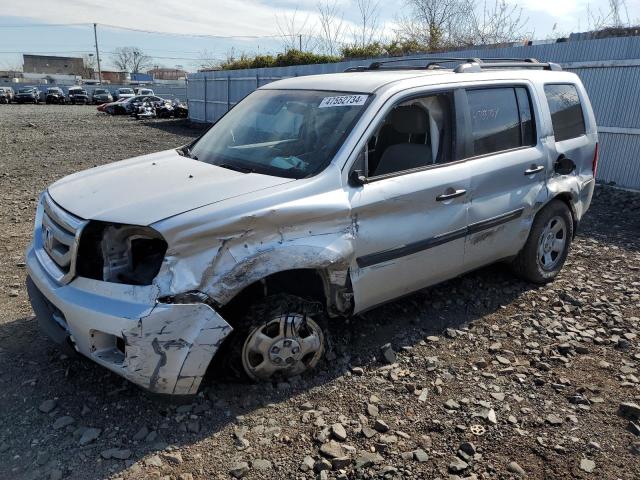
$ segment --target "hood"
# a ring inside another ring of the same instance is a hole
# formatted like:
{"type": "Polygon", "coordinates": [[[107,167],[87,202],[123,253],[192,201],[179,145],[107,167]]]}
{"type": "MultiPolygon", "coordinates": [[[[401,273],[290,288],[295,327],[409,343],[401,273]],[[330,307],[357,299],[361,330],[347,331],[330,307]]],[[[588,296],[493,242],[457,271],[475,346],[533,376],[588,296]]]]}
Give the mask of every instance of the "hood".
{"type": "Polygon", "coordinates": [[[251,173],[243,173],[219,167],[178,155],[175,150],[169,150],[106,165],[83,171],[61,179],[48,188],[48,192],[56,203],[69,212],[84,219],[92,219],[125,224],[148,225],[183,212],[293,181],[292,179],[251,173]]]}

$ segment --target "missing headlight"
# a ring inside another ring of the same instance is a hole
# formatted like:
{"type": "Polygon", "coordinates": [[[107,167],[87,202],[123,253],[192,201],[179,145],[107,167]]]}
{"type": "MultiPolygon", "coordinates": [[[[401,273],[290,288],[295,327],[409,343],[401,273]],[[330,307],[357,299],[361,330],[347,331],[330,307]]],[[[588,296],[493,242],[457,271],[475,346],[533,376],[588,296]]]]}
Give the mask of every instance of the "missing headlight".
{"type": "Polygon", "coordinates": [[[93,221],[83,229],[78,252],[76,271],[81,276],[110,282],[137,285],[150,285],[160,269],[167,247],[167,243],[158,232],[149,227],[113,224],[93,221]]]}

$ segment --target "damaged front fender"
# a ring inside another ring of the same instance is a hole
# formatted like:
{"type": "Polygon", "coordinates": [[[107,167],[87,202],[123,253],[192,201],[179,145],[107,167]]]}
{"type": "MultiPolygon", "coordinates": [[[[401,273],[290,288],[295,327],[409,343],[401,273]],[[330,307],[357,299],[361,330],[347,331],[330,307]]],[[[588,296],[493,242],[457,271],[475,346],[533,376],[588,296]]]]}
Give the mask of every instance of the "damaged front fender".
{"type": "MultiPolygon", "coordinates": [[[[326,281],[325,288],[329,303],[341,303],[331,300],[332,292],[345,290],[348,279],[348,272],[354,256],[354,240],[358,234],[358,219],[351,216],[349,200],[342,190],[331,190],[280,204],[272,198],[269,209],[256,199],[254,205],[235,204],[228,208],[220,204],[189,212],[154,225],[167,241],[169,245],[162,267],[154,282],[160,291],[160,296],[174,296],[186,291],[199,291],[205,293],[217,306],[224,306],[248,286],[271,275],[286,271],[304,269],[317,270],[326,281]]],[[[346,305],[337,307],[338,311],[349,309],[346,305]]]]}
{"type": "Polygon", "coordinates": [[[214,310],[208,304],[166,304],[158,303],[146,317],[140,319],[135,327],[122,332],[125,342],[125,358],[122,366],[126,377],[153,392],[167,394],[185,395],[196,394],[210,362],[219,347],[232,330],[231,326],[214,310]]]}

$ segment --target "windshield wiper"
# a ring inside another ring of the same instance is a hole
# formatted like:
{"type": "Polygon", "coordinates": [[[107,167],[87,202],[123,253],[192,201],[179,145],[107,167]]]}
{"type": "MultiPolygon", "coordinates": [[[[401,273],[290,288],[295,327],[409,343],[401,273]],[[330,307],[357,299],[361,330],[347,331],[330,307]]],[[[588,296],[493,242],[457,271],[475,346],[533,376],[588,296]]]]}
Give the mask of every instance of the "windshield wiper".
{"type": "Polygon", "coordinates": [[[197,156],[193,154],[189,146],[187,145],[183,147],[176,150],[181,155],[195,160],[199,160],[197,156]]]}
{"type": "Polygon", "coordinates": [[[226,163],[222,163],[220,164],[213,164],[215,165],[224,168],[236,171],[243,173],[255,173],[254,169],[237,165],[233,165],[226,163]]]}

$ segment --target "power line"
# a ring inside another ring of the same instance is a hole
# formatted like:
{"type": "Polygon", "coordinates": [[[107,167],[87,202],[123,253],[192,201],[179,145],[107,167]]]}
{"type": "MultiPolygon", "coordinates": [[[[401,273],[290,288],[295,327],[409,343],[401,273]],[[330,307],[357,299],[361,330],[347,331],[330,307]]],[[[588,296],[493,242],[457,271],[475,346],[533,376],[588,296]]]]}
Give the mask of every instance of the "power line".
{"type": "Polygon", "coordinates": [[[226,36],[220,35],[198,34],[171,32],[167,32],[130,27],[118,26],[107,24],[98,24],[101,26],[109,28],[132,31],[141,33],[154,34],[173,36],[182,36],[198,38],[227,39],[250,39],[273,38],[280,38],[284,36],[290,36],[297,37],[297,34],[287,34],[279,35],[281,34],[263,35],[234,35],[226,36]]]}
{"type": "Polygon", "coordinates": [[[24,28],[47,27],[65,27],[86,26],[90,26],[93,24],[87,23],[62,23],[58,24],[50,23],[35,23],[31,24],[14,24],[0,25],[0,28],[24,28]]]}
{"type": "MultiPolygon", "coordinates": [[[[0,54],[21,54],[30,55],[67,54],[71,53],[82,54],[89,54],[94,53],[90,50],[76,50],[72,51],[27,51],[0,51],[0,54]]],[[[149,55],[152,59],[175,60],[211,61],[218,60],[225,58],[221,56],[208,58],[202,57],[183,57],[163,56],[149,55]]],[[[114,55],[118,53],[115,51],[103,51],[102,54],[114,55]]]]}
{"type": "MultiPolygon", "coordinates": [[[[299,34],[284,34],[258,35],[219,35],[203,34],[183,33],[144,29],[132,27],[121,26],[109,24],[97,23],[99,26],[112,29],[124,30],[142,33],[172,36],[181,36],[199,38],[224,39],[252,39],[271,38],[294,37],[298,37],[299,34]]],[[[94,23],[79,23],[57,24],[43,24],[22,24],[0,25],[0,28],[22,28],[45,27],[69,27],[84,26],[91,27],[94,23]]]]}

